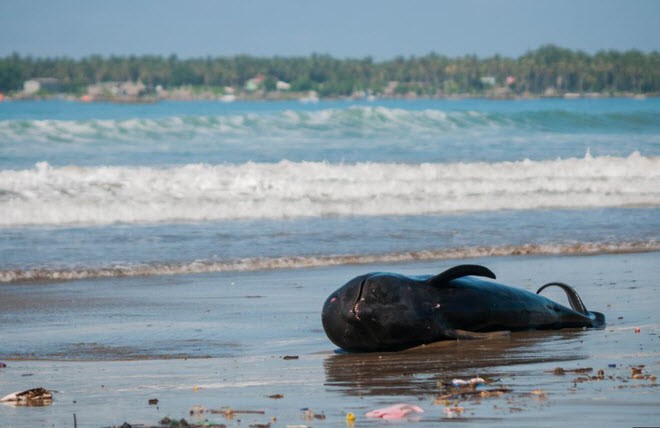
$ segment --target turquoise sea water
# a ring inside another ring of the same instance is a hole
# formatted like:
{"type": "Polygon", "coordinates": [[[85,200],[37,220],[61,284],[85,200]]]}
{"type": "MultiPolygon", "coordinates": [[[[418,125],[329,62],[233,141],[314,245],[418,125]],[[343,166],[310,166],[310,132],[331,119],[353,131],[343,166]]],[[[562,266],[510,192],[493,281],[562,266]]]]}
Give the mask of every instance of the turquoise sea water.
{"type": "Polygon", "coordinates": [[[0,102],[0,282],[298,267],[336,264],[469,257],[494,254],[561,253],[579,254],[603,251],[643,251],[660,249],[660,99],[600,99],[503,101],[471,100],[364,101],[280,102],[167,102],[139,105],[42,101],[0,102]]]}

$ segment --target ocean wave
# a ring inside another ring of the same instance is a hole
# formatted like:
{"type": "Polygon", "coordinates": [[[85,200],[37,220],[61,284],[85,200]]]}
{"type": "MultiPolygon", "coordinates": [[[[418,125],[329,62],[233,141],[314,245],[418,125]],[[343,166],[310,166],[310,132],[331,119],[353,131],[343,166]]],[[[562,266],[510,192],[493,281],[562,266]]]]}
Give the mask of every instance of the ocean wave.
{"type": "Polygon", "coordinates": [[[184,222],[236,219],[278,219],[304,217],[418,215],[484,211],[565,208],[571,209],[605,207],[660,207],[660,158],[633,154],[627,157],[591,157],[539,161],[403,164],[383,163],[334,164],[322,162],[304,162],[254,163],[217,165],[197,164],[163,168],[145,167],[53,167],[42,161],[31,170],[0,170],[0,227],[43,225],[184,222]]]}
{"type": "Polygon", "coordinates": [[[404,136],[414,133],[418,137],[463,133],[470,130],[477,134],[516,130],[546,131],[550,130],[578,132],[594,130],[619,131],[633,130],[639,132],[645,129],[657,132],[660,128],[655,111],[605,112],[593,113],[578,111],[552,110],[548,111],[498,112],[467,110],[442,110],[438,109],[410,110],[398,108],[353,106],[346,108],[325,109],[313,111],[287,110],[275,113],[243,113],[228,115],[177,116],[154,118],[61,120],[51,119],[24,119],[0,120],[0,141],[9,142],[33,141],[47,143],[133,142],[190,141],[198,140],[205,141],[236,137],[303,138],[390,137],[394,134],[404,136]]]}
{"type": "Polygon", "coordinates": [[[495,246],[477,246],[416,251],[410,251],[380,254],[356,254],[282,257],[255,257],[220,261],[202,260],[185,263],[157,263],[133,265],[115,265],[104,267],[50,269],[46,268],[20,269],[8,269],[0,270],[0,283],[10,283],[44,281],[64,281],[84,279],[186,274],[293,269],[345,265],[392,263],[501,256],[544,255],[579,255],[651,252],[660,250],[660,243],[656,240],[630,242],[592,242],[549,244],[534,244],[495,246]]]}

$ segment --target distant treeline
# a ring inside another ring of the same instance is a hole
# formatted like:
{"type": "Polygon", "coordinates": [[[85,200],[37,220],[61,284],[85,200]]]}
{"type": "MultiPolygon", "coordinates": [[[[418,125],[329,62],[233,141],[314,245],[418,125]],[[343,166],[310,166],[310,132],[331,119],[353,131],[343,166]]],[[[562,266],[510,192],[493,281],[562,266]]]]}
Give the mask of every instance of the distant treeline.
{"type": "Polygon", "coordinates": [[[260,74],[263,78],[261,84],[264,91],[275,90],[276,82],[281,80],[291,85],[290,91],[316,91],[322,96],[336,96],[349,95],[357,91],[370,91],[374,93],[433,95],[459,93],[478,94],[497,86],[517,94],[526,93],[541,94],[549,88],[561,92],[660,93],[660,52],[644,53],[636,50],[624,51],[601,51],[593,55],[549,45],[527,53],[516,59],[497,56],[481,59],[476,56],[451,58],[433,53],[419,57],[399,57],[384,61],[375,61],[369,57],[361,59],[338,59],[328,55],[313,55],[305,57],[255,57],[243,55],[228,57],[181,59],[176,56],[92,56],[81,59],[59,58],[35,58],[14,54],[0,59],[0,92],[20,91],[24,81],[34,78],[53,77],[59,79],[61,90],[65,92],[82,92],[89,84],[111,81],[142,81],[149,89],[159,85],[166,89],[188,85],[197,86],[242,88],[248,80],[260,74]]]}

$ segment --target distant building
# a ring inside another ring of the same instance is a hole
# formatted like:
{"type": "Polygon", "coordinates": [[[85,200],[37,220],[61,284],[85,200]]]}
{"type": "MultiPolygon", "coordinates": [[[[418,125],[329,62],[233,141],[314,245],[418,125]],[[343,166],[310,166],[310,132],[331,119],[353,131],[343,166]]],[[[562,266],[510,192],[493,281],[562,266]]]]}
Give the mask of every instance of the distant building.
{"type": "Polygon", "coordinates": [[[276,82],[276,89],[279,91],[287,91],[291,89],[291,84],[288,83],[280,80],[276,82]]]}
{"type": "Polygon", "coordinates": [[[27,95],[32,95],[36,94],[41,91],[52,92],[58,92],[60,89],[60,81],[56,78],[36,78],[25,81],[23,85],[23,93],[27,95]]]}
{"type": "Polygon", "coordinates": [[[23,92],[28,95],[32,95],[37,93],[40,89],[41,87],[38,81],[34,80],[29,80],[24,82],[23,87],[23,92]]]}
{"type": "Polygon", "coordinates": [[[544,92],[543,96],[546,97],[557,97],[558,95],[558,94],[557,90],[553,87],[547,87],[544,92]]]}
{"type": "Polygon", "coordinates": [[[383,93],[388,96],[394,95],[394,94],[396,90],[399,85],[399,81],[389,81],[386,87],[384,88],[383,93]]]}
{"type": "Polygon", "coordinates": [[[485,86],[495,86],[496,81],[494,76],[484,76],[480,78],[480,80],[481,84],[485,86]]]}
{"type": "Polygon", "coordinates": [[[118,95],[118,83],[114,82],[103,82],[90,85],[88,85],[87,90],[88,95],[94,98],[98,98],[118,95]]]}
{"type": "Polygon", "coordinates": [[[141,81],[133,82],[128,81],[120,84],[120,94],[125,96],[132,97],[137,97],[141,95],[146,92],[146,87],[141,81]]]}
{"type": "Polygon", "coordinates": [[[266,78],[262,75],[260,74],[248,80],[245,84],[245,89],[250,92],[256,91],[262,84],[265,79],[266,78]]]}
{"type": "Polygon", "coordinates": [[[105,82],[89,85],[87,89],[87,94],[94,98],[123,97],[130,97],[134,98],[144,94],[146,91],[146,86],[141,81],[135,82],[128,81],[126,82],[105,82]]]}

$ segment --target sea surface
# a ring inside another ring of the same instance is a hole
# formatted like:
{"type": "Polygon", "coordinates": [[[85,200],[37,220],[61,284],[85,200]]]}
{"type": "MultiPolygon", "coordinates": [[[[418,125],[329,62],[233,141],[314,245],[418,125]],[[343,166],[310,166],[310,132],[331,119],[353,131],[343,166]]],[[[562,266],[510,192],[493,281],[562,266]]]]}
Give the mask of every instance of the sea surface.
{"type": "Polygon", "coordinates": [[[643,99],[519,100],[401,100],[296,102],[162,102],[155,104],[82,103],[65,101],[0,102],[0,283],[251,270],[478,257],[491,255],[578,254],[654,251],[660,250],[660,98],[643,99]]]}

